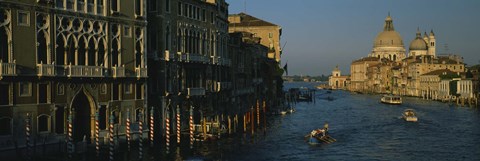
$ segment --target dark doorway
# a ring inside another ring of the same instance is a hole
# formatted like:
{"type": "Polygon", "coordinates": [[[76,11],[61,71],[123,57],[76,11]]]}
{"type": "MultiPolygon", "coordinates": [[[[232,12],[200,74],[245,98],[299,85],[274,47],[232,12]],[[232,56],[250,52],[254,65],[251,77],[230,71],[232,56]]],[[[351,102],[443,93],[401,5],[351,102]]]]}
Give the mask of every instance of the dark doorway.
{"type": "Polygon", "coordinates": [[[65,111],[63,106],[57,106],[57,109],[55,115],[55,130],[57,134],[63,134],[64,132],[65,115],[64,111],[65,111]]]}
{"type": "Polygon", "coordinates": [[[90,141],[91,119],[91,113],[90,111],[91,109],[89,101],[86,95],[82,92],[80,92],[75,98],[72,104],[72,108],[76,109],[75,110],[75,114],[73,128],[73,136],[74,142],[78,142],[82,141],[85,136],[88,143],[90,141]]]}

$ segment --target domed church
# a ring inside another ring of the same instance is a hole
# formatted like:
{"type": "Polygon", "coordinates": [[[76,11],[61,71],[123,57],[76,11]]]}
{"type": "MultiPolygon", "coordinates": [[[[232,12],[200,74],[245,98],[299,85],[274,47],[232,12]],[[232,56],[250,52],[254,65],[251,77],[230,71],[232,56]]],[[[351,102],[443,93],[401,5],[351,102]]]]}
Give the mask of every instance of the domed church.
{"type": "Polygon", "coordinates": [[[374,41],[373,49],[369,56],[372,57],[382,58],[386,58],[393,61],[400,61],[405,58],[405,55],[406,51],[404,45],[403,40],[399,33],[395,31],[392,18],[391,18],[390,14],[385,18],[384,30],[378,34],[374,41]]]}
{"type": "Polygon", "coordinates": [[[417,29],[416,38],[410,43],[409,52],[409,56],[416,56],[427,55],[434,56],[434,58],[436,54],[435,51],[435,37],[432,29],[429,36],[425,31],[423,39],[419,30],[420,29],[417,29]]]}

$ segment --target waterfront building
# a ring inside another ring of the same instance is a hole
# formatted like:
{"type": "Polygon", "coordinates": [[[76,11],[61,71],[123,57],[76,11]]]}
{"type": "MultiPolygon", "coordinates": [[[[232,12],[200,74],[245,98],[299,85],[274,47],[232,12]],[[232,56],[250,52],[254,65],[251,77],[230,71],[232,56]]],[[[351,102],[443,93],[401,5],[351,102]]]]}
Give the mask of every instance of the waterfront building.
{"type": "MultiPolygon", "coordinates": [[[[149,46],[149,61],[156,70],[150,70],[151,91],[149,95],[153,98],[149,102],[150,106],[155,106],[162,115],[162,127],[165,127],[165,118],[177,119],[180,115],[180,124],[174,122],[171,127],[176,130],[178,125],[187,124],[189,116],[193,116],[195,124],[200,124],[200,121],[214,120],[218,126],[219,118],[231,104],[230,96],[232,91],[231,63],[231,56],[227,50],[228,38],[228,4],[223,0],[209,0],[205,1],[191,0],[167,0],[165,1],[151,1],[149,9],[149,34],[150,41],[149,46]]],[[[183,126],[179,129],[188,129],[188,126],[183,126]]],[[[181,131],[175,130],[171,132],[176,134],[181,131]]]]}
{"type": "Polygon", "coordinates": [[[244,13],[240,13],[238,14],[233,14],[228,17],[229,25],[229,33],[238,32],[248,32],[252,33],[257,37],[261,37],[261,44],[268,47],[269,51],[268,52],[268,58],[275,60],[280,63],[282,51],[280,41],[281,36],[282,32],[282,28],[280,26],[266,21],[244,13]]]}
{"type": "Polygon", "coordinates": [[[109,119],[113,119],[116,135],[125,135],[125,118],[132,118],[134,124],[140,120],[146,121],[146,117],[139,117],[141,113],[148,114],[146,107],[146,86],[145,81],[147,77],[146,46],[146,17],[145,0],[126,1],[116,0],[76,0],[25,0],[21,1],[13,0],[2,0],[0,4],[0,123],[0,150],[13,148],[15,144],[22,148],[25,144],[25,123],[28,115],[31,122],[31,138],[38,142],[55,143],[67,141],[67,131],[72,130],[72,144],[84,141],[91,143],[95,138],[95,121],[99,123],[99,139],[102,143],[107,139],[109,119]]]}
{"type": "Polygon", "coordinates": [[[332,72],[332,74],[329,78],[329,86],[333,89],[346,89],[347,85],[347,79],[350,77],[346,76],[342,76],[341,73],[340,69],[339,71],[338,65],[337,65],[332,72]]]}
{"type": "Polygon", "coordinates": [[[422,85],[429,85],[426,80],[432,80],[426,77],[435,77],[426,74],[422,79],[422,75],[438,70],[448,70],[455,73],[465,73],[465,65],[462,57],[455,55],[443,55],[437,56],[436,51],[436,39],[433,30],[427,36],[426,32],[423,36],[417,28],[416,38],[410,42],[408,57],[405,57],[406,53],[401,36],[394,29],[392,19],[389,14],[385,20],[384,30],[378,34],[375,40],[373,49],[368,58],[363,58],[352,62],[351,67],[351,81],[350,90],[355,91],[371,92],[376,93],[391,93],[401,95],[406,95],[433,98],[431,97],[438,94],[438,90],[430,90],[428,86],[422,85]]]}

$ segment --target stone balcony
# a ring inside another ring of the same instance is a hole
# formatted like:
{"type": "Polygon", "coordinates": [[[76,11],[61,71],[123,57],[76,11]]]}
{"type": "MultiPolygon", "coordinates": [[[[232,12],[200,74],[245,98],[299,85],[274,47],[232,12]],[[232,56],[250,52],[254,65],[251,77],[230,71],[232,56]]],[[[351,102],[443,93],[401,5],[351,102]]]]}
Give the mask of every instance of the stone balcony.
{"type": "Polygon", "coordinates": [[[232,88],[232,83],[230,82],[217,82],[217,85],[216,92],[221,92],[219,91],[227,90],[232,88]]]}
{"type": "Polygon", "coordinates": [[[69,77],[103,77],[105,76],[104,71],[104,67],[100,66],[90,66],[72,65],[71,64],[65,66],[66,71],[66,75],[69,77]]]}
{"type": "Polygon", "coordinates": [[[206,93],[204,88],[187,88],[187,95],[190,96],[204,96],[205,94],[206,93]]]}
{"type": "Polygon", "coordinates": [[[178,55],[182,54],[180,53],[182,52],[178,52],[177,54],[169,52],[167,49],[164,54],[165,61],[178,61],[178,55]]]}
{"type": "Polygon", "coordinates": [[[123,64],[121,67],[117,65],[115,66],[114,66],[110,69],[112,69],[112,77],[114,78],[118,78],[125,77],[125,68],[123,64]]]}
{"type": "Polygon", "coordinates": [[[140,67],[136,67],[135,69],[136,77],[139,78],[146,78],[147,76],[147,68],[143,68],[139,66],[140,67]]]}
{"type": "Polygon", "coordinates": [[[37,76],[41,77],[42,76],[54,76],[56,75],[55,70],[56,67],[55,66],[52,62],[52,64],[43,64],[41,61],[41,63],[36,65],[37,69],[37,76]]]}
{"type": "Polygon", "coordinates": [[[0,79],[4,76],[16,76],[16,64],[14,59],[13,63],[5,63],[0,60],[0,79]]]}

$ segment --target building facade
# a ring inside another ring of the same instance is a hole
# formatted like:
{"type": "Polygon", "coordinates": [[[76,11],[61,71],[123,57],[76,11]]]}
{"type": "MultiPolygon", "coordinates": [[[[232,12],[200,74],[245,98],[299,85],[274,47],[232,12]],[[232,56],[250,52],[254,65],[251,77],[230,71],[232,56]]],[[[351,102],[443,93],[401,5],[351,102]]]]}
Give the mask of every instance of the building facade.
{"type": "Polygon", "coordinates": [[[146,117],[142,117],[150,112],[146,107],[146,86],[145,81],[147,77],[146,48],[146,17],[145,0],[126,1],[116,0],[109,1],[103,0],[57,0],[53,1],[45,0],[5,0],[0,2],[0,95],[1,99],[0,122],[2,128],[0,135],[0,147],[12,148],[15,141],[20,145],[25,145],[25,119],[31,119],[31,132],[33,139],[56,143],[60,140],[66,140],[68,131],[71,130],[73,144],[82,141],[92,142],[95,137],[95,121],[99,122],[99,138],[102,142],[107,138],[109,119],[114,119],[116,135],[123,135],[125,130],[125,118],[132,118],[136,122],[140,120],[146,121],[146,117]]]}
{"type": "Polygon", "coordinates": [[[341,72],[338,67],[338,66],[338,64],[332,72],[332,74],[329,78],[329,86],[333,89],[346,89],[347,87],[347,82],[348,76],[343,76],[342,77],[341,72]]]}

